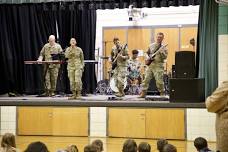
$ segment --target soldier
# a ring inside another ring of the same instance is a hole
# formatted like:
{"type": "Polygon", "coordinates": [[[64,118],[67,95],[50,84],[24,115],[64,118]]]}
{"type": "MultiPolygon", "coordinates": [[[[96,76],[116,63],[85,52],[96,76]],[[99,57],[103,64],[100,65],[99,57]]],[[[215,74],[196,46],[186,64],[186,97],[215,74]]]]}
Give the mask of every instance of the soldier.
{"type": "Polygon", "coordinates": [[[118,38],[114,38],[113,40],[114,46],[112,47],[111,56],[112,64],[117,66],[114,67],[116,68],[113,68],[114,73],[113,76],[115,80],[116,87],[118,88],[118,93],[116,95],[117,97],[121,97],[125,96],[124,91],[124,86],[125,80],[127,73],[127,62],[129,58],[128,53],[128,51],[125,44],[124,48],[120,43],[119,39],[118,38]]]}
{"type": "MultiPolygon", "coordinates": [[[[59,64],[55,64],[49,63],[51,64],[47,64],[46,67],[44,71],[45,77],[45,92],[47,96],[53,96],[55,95],[57,79],[58,75],[58,73],[60,66],[59,64]]],[[[42,61],[44,58],[44,61],[51,61],[58,56],[58,54],[62,52],[62,50],[61,46],[57,43],[55,41],[55,37],[54,35],[50,35],[48,41],[50,42],[46,44],[45,44],[40,53],[40,55],[38,59],[38,61],[42,61]]]]}
{"type": "Polygon", "coordinates": [[[156,81],[156,85],[160,94],[160,95],[164,95],[164,84],[163,80],[164,68],[164,61],[166,60],[168,53],[168,51],[165,45],[162,44],[162,42],[164,38],[164,34],[160,32],[157,34],[156,41],[156,42],[151,44],[149,47],[148,52],[147,52],[149,57],[152,62],[151,64],[147,66],[147,68],[145,72],[145,78],[142,83],[142,91],[140,95],[140,98],[145,98],[148,88],[149,88],[150,80],[154,77],[156,81]],[[153,58],[152,56],[156,51],[156,54],[153,58]]]}
{"type": "Polygon", "coordinates": [[[81,94],[82,86],[82,81],[81,81],[83,70],[84,72],[84,57],[83,52],[81,48],[76,46],[77,43],[75,38],[71,38],[70,43],[71,46],[67,48],[65,53],[65,57],[68,58],[68,66],[67,66],[69,81],[70,79],[70,87],[73,94],[73,96],[68,99],[75,99],[80,98],[81,94]]]}

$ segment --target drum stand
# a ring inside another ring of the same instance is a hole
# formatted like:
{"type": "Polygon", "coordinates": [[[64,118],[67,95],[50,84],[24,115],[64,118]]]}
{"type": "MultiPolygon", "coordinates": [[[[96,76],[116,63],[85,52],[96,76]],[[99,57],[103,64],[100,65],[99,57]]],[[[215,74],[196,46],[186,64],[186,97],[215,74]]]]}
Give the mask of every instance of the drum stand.
{"type": "MultiPolygon", "coordinates": [[[[59,91],[59,96],[64,97],[66,96],[64,89],[63,74],[64,74],[65,64],[60,64],[59,73],[58,71],[59,81],[60,86],[59,91]]],[[[58,77],[57,80],[58,82],[58,77]]],[[[57,86],[57,81],[56,84],[57,86]]]]}
{"type": "Polygon", "coordinates": [[[107,79],[102,80],[98,82],[96,90],[96,95],[98,93],[104,95],[109,95],[113,93],[113,91],[111,89],[109,83],[110,85],[109,81],[110,83],[111,75],[112,75],[111,71],[107,72],[109,73],[109,78],[107,79]]]}

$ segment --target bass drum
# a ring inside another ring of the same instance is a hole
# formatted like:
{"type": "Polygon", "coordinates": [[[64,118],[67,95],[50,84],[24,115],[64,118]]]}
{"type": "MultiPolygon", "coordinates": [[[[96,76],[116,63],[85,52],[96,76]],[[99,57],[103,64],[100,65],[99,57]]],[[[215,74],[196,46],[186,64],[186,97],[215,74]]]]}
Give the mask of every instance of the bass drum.
{"type": "MultiPolygon", "coordinates": [[[[110,80],[110,86],[111,90],[115,92],[115,93],[119,92],[119,91],[116,85],[114,77],[113,76],[110,80]]],[[[126,90],[127,84],[127,76],[124,81],[124,90],[126,90]]]]}

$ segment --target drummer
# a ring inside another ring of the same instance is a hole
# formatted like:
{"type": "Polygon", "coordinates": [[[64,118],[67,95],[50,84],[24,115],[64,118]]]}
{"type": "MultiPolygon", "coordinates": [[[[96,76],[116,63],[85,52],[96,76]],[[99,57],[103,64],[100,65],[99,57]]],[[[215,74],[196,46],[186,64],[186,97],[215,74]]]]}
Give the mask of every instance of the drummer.
{"type": "Polygon", "coordinates": [[[129,58],[129,64],[128,69],[129,73],[128,77],[130,78],[132,84],[133,81],[137,81],[138,84],[140,84],[142,79],[140,74],[140,70],[141,64],[138,58],[139,51],[135,49],[133,50],[132,51],[132,56],[130,60],[129,58]]]}

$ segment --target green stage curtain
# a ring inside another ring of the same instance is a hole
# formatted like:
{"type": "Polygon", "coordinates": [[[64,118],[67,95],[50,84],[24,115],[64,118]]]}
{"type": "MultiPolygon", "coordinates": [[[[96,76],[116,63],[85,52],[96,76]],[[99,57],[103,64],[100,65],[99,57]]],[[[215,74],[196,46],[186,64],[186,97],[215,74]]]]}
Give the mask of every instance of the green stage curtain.
{"type": "Polygon", "coordinates": [[[198,24],[198,42],[197,46],[198,56],[197,60],[198,68],[198,77],[201,78],[205,78],[205,95],[206,97],[210,95],[215,89],[218,85],[218,4],[213,0],[201,0],[200,3],[199,23],[198,24]]]}

